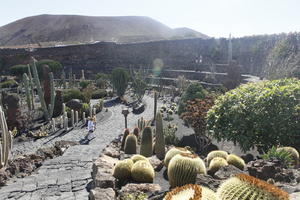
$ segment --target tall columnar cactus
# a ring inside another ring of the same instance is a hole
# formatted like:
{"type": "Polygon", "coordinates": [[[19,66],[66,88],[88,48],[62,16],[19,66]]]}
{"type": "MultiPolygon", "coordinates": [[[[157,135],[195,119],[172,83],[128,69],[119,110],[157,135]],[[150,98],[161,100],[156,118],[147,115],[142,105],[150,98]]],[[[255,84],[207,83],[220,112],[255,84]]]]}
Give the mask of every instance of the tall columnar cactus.
{"type": "Polygon", "coordinates": [[[128,128],[124,130],[123,136],[121,144],[121,150],[124,150],[125,142],[127,137],[130,133],[130,131],[128,128]]]}
{"type": "Polygon", "coordinates": [[[175,187],[182,186],[186,184],[193,184],[195,183],[197,174],[206,174],[206,168],[204,162],[197,155],[193,154],[185,153],[180,153],[182,154],[178,154],[172,158],[169,164],[167,174],[168,172],[168,177],[171,188],[175,187]]]}
{"type": "Polygon", "coordinates": [[[140,160],[136,162],[135,162],[132,167],[131,172],[131,176],[133,179],[134,180],[141,183],[152,183],[154,179],[155,174],[154,170],[152,166],[148,160],[140,160]]]}
{"type": "Polygon", "coordinates": [[[191,153],[190,151],[185,148],[177,147],[173,147],[175,148],[171,148],[167,153],[164,160],[164,164],[166,167],[167,169],[169,164],[169,163],[172,158],[178,154],[183,153],[191,153]]]}
{"type": "Polygon", "coordinates": [[[64,117],[64,127],[65,131],[68,131],[68,117],[64,117]]]}
{"type": "Polygon", "coordinates": [[[1,133],[0,150],[0,169],[3,168],[7,165],[9,156],[12,148],[12,135],[8,130],[8,129],[4,113],[1,106],[0,107],[0,121],[1,133]]]}
{"type": "Polygon", "coordinates": [[[163,129],[163,123],[162,116],[160,112],[159,111],[156,115],[156,121],[155,143],[155,153],[158,159],[159,158],[160,160],[164,159],[165,155],[165,141],[163,129]]]}
{"type": "Polygon", "coordinates": [[[152,156],[153,150],[153,140],[152,131],[151,127],[145,127],[142,133],[141,143],[140,148],[140,154],[146,157],[148,157],[152,156]]]}
{"type": "Polygon", "coordinates": [[[71,127],[74,128],[74,110],[71,110],[71,127]]]}
{"type": "Polygon", "coordinates": [[[82,114],[83,125],[84,124],[85,126],[86,122],[86,115],[84,111],[82,114]]]}
{"type": "Polygon", "coordinates": [[[78,126],[78,111],[75,111],[75,126],[78,126]]]}
{"type": "Polygon", "coordinates": [[[52,118],[52,131],[55,132],[56,130],[56,125],[55,120],[56,119],[52,118]]]}
{"type": "Polygon", "coordinates": [[[60,116],[60,122],[61,120],[60,128],[63,129],[64,127],[64,116],[62,116],[64,115],[60,116]]]}
{"type": "Polygon", "coordinates": [[[62,79],[63,88],[66,89],[67,88],[66,81],[66,75],[64,70],[62,73],[62,77],[61,75],[62,79]]]}
{"type": "Polygon", "coordinates": [[[39,98],[41,103],[42,110],[43,110],[44,117],[48,122],[49,120],[49,115],[46,103],[45,104],[44,94],[43,90],[42,90],[36,66],[36,61],[37,60],[33,59],[33,65],[30,67],[32,67],[33,75],[33,79],[35,83],[38,93],[39,98]]]}
{"type": "Polygon", "coordinates": [[[93,115],[96,115],[96,108],[93,108],[93,115]]]}
{"type": "Polygon", "coordinates": [[[64,102],[62,105],[62,115],[64,115],[66,111],[66,106],[64,102]]]}
{"type": "Polygon", "coordinates": [[[73,87],[73,81],[72,80],[73,78],[72,67],[69,72],[69,88],[73,87]]]}
{"type": "Polygon", "coordinates": [[[143,131],[146,125],[146,123],[143,117],[142,116],[139,120],[138,118],[138,127],[142,133],[142,131],[143,131]]]}
{"type": "Polygon", "coordinates": [[[236,200],[234,199],[242,200],[250,199],[273,200],[288,200],[289,198],[289,194],[273,185],[261,180],[245,174],[238,174],[230,178],[221,184],[217,191],[217,194],[220,199],[221,200],[236,200]]]}
{"type": "Polygon", "coordinates": [[[137,152],[137,139],[135,135],[131,134],[130,134],[126,137],[124,150],[125,154],[136,154],[137,152]]]}
{"type": "Polygon", "coordinates": [[[89,116],[92,117],[93,112],[93,108],[90,102],[89,107],[89,116]]]}
{"type": "Polygon", "coordinates": [[[23,76],[23,80],[25,89],[26,97],[26,101],[28,106],[28,110],[32,110],[32,102],[31,97],[32,99],[31,94],[32,94],[30,88],[29,79],[26,73],[24,73],[23,76]]]}
{"type": "Polygon", "coordinates": [[[29,83],[30,87],[31,95],[32,99],[31,97],[31,106],[34,111],[34,85],[32,76],[31,71],[29,63],[27,66],[28,72],[29,83]]]}
{"type": "Polygon", "coordinates": [[[85,80],[84,70],[81,70],[81,79],[84,80],[85,80]]]}
{"type": "Polygon", "coordinates": [[[188,184],[183,186],[174,188],[174,189],[167,193],[163,200],[207,200],[219,200],[215,192],[210,189],[199,185],[192,184],[188,184]]]}
{"type": "Polygon", "coordinates": [[[104,106],[104,102],[103,99],[100,99],[99,102],[100,113],[102,111],[104,106]]]}
{"type": "Polygon", "coordinates": [[[55,95],[54,80],[53,73],[51,72],[49,73],[50,85],[50,97],[49,112],[49,117],[52,117],[53,115],[53,113],[55,105],[55,95]]]}
{"type": "Polygon", "coordinates": [[[155,120],[157,109],[157,104],[158,94],[155,90],[154,93],[154,120],[155,120]]]}

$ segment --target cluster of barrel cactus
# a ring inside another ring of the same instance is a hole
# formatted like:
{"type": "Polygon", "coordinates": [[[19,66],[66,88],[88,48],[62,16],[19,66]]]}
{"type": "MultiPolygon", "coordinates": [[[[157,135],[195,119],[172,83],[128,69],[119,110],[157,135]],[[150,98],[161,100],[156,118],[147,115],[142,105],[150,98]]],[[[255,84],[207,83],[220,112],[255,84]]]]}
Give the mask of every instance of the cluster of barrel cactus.
{"type": "Polygon", "coordinates": [[[126,159],[118,162],[115,166],[113,170],[113,176],[118,179],[123,180],[127,180],[131,178],[135,181],[137,182],[144,183],[152,183],[154,179],[155,174],[154,170],[152,166],[147,158],[140,155],[135,155],[130,158],[131,159],[126,159]]]}

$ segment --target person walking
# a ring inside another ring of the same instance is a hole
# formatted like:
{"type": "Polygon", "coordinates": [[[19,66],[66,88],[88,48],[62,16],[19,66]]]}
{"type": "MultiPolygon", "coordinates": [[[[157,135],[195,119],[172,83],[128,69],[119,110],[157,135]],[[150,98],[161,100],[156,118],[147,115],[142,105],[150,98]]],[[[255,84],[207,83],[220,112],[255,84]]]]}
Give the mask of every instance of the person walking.
{"type": "Polygon", "coordinates": [[[95,131],[96,128],[96,115],[93,115],[92,120],[94,128],[95,131]]]}

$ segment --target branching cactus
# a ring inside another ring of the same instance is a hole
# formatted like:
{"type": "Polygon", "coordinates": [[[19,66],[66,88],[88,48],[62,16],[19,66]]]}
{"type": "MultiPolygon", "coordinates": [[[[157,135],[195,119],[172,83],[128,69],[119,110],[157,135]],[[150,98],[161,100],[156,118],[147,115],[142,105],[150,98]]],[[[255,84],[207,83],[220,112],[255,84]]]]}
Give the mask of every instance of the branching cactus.
{"type": "Polygon", "coordinates": [[[153,140],[152,131],[151,127],[145,127],[142,133],[141,143],[140,150],[140,154],[146,157],[148,157],[152,156],[153,150],[153,140]]]}
{"type": "Polygon", "coordinates": [[[160,160],[164,159],[165,155],[165,140],[163,130],[163,122],[162,117],[160,112],[159,111],[156,115],[156,121],[155,143],[155,153],[158,159],[159,158],[160,160]]]}
{"type": "Polygon", "coordinates": [[[7,165],[9,156],[12,148],[12,135],[8,130],[8,129],[4,113],[1,106],[0,107],[0,124],[2,135],[1,133],[0,150],[0,169],[5,167],[7,165]]]}
{"type": "Polygon", "coordinates": [[[43,110],[44,117],[48,122],[49,120],[49,115],[47,107],[45,101],[44,97],[44,93],[43,91],[40,83],[38,74],[36,66],[36,61],[33,57],[33,65],[31,66],[32,68],[33,73],[33,77],[38,93],[39,98],[41,103],[42,110],[43,110]]]}

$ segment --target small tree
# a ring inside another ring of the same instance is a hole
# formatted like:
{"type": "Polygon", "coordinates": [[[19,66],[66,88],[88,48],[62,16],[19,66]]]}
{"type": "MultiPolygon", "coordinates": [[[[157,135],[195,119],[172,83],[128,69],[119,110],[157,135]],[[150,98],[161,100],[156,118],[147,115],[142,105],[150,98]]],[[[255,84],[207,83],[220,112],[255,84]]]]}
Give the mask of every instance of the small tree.
{"type": "Polygon", "coordinates": [[[125,94],[126,89],[128,85],[129,75],[127,70],[123,68],[115,68],[112,72],[112,82],[113,86],[116,90],[118,96],[121,97],[125,94]]]}

